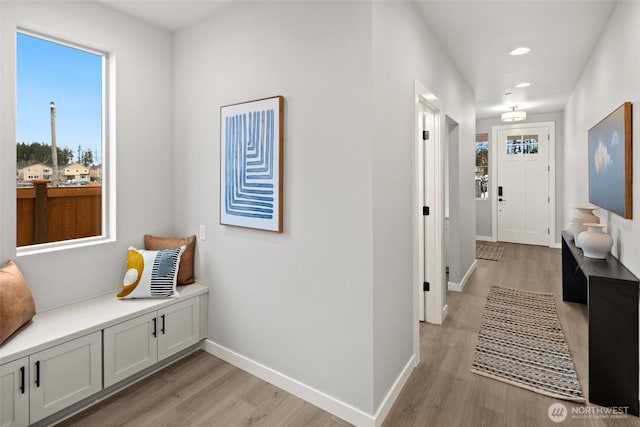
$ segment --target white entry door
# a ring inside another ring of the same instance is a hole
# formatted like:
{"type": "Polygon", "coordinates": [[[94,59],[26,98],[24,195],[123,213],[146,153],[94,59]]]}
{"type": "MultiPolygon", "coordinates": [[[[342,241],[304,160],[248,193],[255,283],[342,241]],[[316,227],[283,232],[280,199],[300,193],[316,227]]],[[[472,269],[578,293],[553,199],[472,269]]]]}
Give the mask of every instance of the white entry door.
{"type": "Polygon", "coordinates": [[[551,202],[549,185],[550,179],[550,143],[551,133],[548,127],[515,127],[507,129],[500,129],[497,134],[496,148],[498,161],[497,170],[497,207],[498,241],[549,246],[550,236],[549,211],[551,202]]]}

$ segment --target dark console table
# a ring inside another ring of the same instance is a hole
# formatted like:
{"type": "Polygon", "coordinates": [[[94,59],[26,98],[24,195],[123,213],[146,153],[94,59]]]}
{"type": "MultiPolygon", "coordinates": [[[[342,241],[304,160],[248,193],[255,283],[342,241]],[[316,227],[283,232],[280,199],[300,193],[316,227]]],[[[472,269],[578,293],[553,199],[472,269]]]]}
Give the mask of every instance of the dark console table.
{"type": "Polygon", "coordinates": [[[589,341],[588,341],[589,401],[605,407],[628,407],[628,413],[638,416],[639,412],[639,322],[638,318],[639,292],[639,280],[611,255],[605,260],[598,260],[584,257],[581,249],[577,248],[567,233],[562,232],[563,301],[588,304],[589,341]]]}

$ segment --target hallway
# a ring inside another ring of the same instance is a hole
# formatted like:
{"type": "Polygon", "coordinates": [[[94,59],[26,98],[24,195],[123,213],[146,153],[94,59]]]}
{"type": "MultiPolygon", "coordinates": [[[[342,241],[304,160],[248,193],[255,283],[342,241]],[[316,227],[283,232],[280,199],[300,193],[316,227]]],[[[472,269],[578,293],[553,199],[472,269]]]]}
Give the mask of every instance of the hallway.
{"type": "Polygon", "coordinates": [[[552,403],[561,402],[571,411],[572,407],[584,409],[584,405],[562,401],[470,373],[482,313],[489,288],[492,284],[554,294],[562,328],[571,351],[583,392],[588,400],[587,343],[587,306],[561,302],[562,289],[561,250],[544,247],[501,243],[506,248],[500,262],[480,260],[463,293],[448,292],[449,314],[442,326],[421,323],[421,362],[411,376],[384,423],[384,427],[407,426],[537,426],[550,425],[583,426],[639,426],[639,418],[630,415],[620,419],[607,419],[569,414],[564,422],[557,424],[548,419],[547,410],[552,403]]]}

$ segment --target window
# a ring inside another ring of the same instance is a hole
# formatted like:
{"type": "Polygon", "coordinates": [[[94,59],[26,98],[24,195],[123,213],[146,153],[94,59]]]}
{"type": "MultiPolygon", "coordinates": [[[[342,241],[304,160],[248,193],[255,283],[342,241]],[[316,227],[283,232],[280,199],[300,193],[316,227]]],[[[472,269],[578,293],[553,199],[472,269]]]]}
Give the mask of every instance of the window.
{"type": "Polygon", "coordinates": [[[538,145],[539,139],[538,135],[516,135],[512,136],[508,136],[506,149],[507,151],[507,155],[529,155],[538,153],[538,145]]]}
{"type": "Polygon", "coordinates": [[[476,198],[483,199],[488,199],[488,183],[489,179],[488,158],[489,147],[488,142],[488,134],[477,134],[475,146],[476,153],[475,174],[475,192],[476,198]]]}
{"type": "Polygon", "coordinates": [[[23,248],[38,245],[60,247],[71,241],[75,244],[81,239],[93,241],[107,236],[106,184],[103,165],[107,156],[106,131],[107,55],[103,53],[68,43],[57,41],[20,30],[17,34],[16,82],[17,106],[16,140],[17,248],[23,248]],[[96,172],[89,175],[89,169],[96,172]]]}

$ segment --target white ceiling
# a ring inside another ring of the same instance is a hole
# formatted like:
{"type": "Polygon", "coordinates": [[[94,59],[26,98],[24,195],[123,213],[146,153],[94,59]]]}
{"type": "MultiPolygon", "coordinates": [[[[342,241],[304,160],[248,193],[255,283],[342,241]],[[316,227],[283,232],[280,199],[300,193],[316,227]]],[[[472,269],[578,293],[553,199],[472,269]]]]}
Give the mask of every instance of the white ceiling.
{"type": "Polygon", "coordinates": [[[494,117],[514,106],[532,113],[538,113],[562,111],[584,68],[616,4],[614,0],[564,0],[542,1],[538,0],[468,1],[418,1],[418,6],[431,29],[436,35],[464,77],[476,93],[476,114],[478,118],[494,117]],[[531,48],[530,53],[522,56],[510,56],[509,52],[520,45],[531,48]],[[519,82],[530,82],[531,86],[524,89],[514,88],[519,82]],[[505,96],[508,91],[513,94],[505,96]]]}
{"type": "MultiPolygon", "coordinates": [[[[502,0],[498,1],[476,0],[463,1],[457,0],[416,0],[418,8],[433,31],[476,94],[476,112],[478,118],[494,117],[514,106],[532,113],[555,112],[563,109],[618,0],[502,0]],[[527,46],[532,50],[529,54],[517,57],[510,56],[509,51],[518,46],[527,46]],[[531,82],[530,88],[516,89],[515,85],[521,82],[531,82]]],[[[193,24],[220,11],[234,1],[204,0],[99,0],[104,3],[131,15],[164,28],[175,31],[193,24]]]]}
{"type": "Polygon", "coordinates": [[[232,0],[225,1],[217,0],[99,0],[100,2],[140,19],[171,31],[176,31],[189,26],[218,12],[230,4],[232,0]]]}

